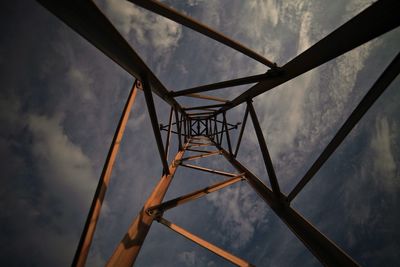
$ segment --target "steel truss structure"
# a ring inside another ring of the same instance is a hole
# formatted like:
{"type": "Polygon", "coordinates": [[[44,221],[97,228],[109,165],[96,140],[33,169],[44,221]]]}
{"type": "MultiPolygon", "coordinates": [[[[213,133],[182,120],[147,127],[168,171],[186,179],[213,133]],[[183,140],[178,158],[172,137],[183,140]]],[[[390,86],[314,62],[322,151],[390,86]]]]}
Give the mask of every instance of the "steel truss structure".
{"type": "Polygon", "coordinates": [[[163,169],[163,175],[109,260],[106,266],[132,266],[140,250],[153,221],[158,222],[238,266],[252,266],[248,261],[239,258],[166,220],[162,215],[168,210],[243,180],[247,182],[254,190],[324,266],[359,266],[355,261],[292,208],[290,203],[311,179],[332,154],[362,117],[400,72],[400,55],[398,54],[383,72],[317,159],[288,195],[281,192],[272,161],[252,102],[253,98],[321,65],[399,26],[400,22],[400,2],[395,0],[383,0],[376,2],[343,25],[283,66],[279,66],[235,41],[180,13],[163,4],[153,0],[129,0],[134,4],[165,17],[230,47],[254,59],[270,68],[266,73],[182,90],[176,92],[168,91],[150,69],[94,3],[88,0],[37,0],[45,7],[136,78],[123,112],[110,148],[95,194],[73,262],[73,266],[84,266],[85,264],[122,136],[138,89],[143,91],[151,121],[163,169]],[[224,176],[227,180],[165,202],[163,199],[174,175],[179,166],[224,176]],[[249,114],[255,130],[271,186],[271,189],[236,159],[249,114]],[[186,163],[190,160],[218,155],[223,156],[238,172],[232,173],[186,163]],[[232,100],[226,100],[199,93],[250,83],[257,83],[232,100]],[[235,147],[230,137],[230,131],[240,127],[227,122],[226,113],[240,104],[247,105],[235,147]],[[159,125],[153,99],[153,92],[171,106],[168,125],[159,125]],[[217,104],[182,107],[176,99],[185,96],[216,101],[217,104]],[[179,150],[173,159],[168,162],[171,134],[175,134],[179,144],[179,150]],[[184,157],[185,151],[198,152],[195,156],[184,157]],[[161,131],[167,131],[166,144],[162,140],[161,131]],[[228,144],[226,149],[222,147],[223,140],[228,144]],[[205,150],[204,146],[214,148],[205,150]]]}

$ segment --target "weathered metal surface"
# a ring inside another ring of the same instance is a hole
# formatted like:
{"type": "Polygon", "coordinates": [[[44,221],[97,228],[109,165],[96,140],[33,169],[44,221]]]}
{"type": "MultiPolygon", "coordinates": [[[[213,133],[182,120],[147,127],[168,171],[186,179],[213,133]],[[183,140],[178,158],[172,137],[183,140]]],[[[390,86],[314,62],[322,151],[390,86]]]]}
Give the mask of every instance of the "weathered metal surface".
{"type": "Polygon", "coordinates": [[[96,5],[93,1],[67,0],[54,1],[52,0],[36,0],[41,4],[101,51],[133,76],[142,81],[148,79],[153,91],[170,105],[175,106],[180,112],[184,112],[179,104],[170,96],[168,91],[155,75],[112,24],[108,19],[96,5]]]}
{"type": "Polygon", "coordinates": [[[221,182],[215,184],[196,191],[174,199],[165,202],[147,209],[148,214],[157,217],[157,215],[162,213],[167,210],[197,199],[208,194],[216,191],[231,185],[240,181],[244,180],[244,173],[236,175],[232,178],[225,181],[221,182]]]}
{"type": "Polygon", "coordinates": [[[284,199],[276,197],[276,195],[258,178],[226,151],[216,144],[217,148],[221,149],[226,159],[236,168],[238,172],[245,173],[246,179],[259,196],[266,202],[275,213],[299,239],[321,263],[326,266],[359,266],[353,259],[337,246],[334,242],[330,240],[316,229],[313,225],[292,209],[284,199]]]}
{"type": "Polygon", "coordinates": [[[102,205],[112,172],[115,161],[119,148],[133,104],[135,100],[137,92],[136,82],[135,82],[129,95],[116,130],[103,168],[91,205],[77,248],[73,261],[72,266],[76,266],[80,267],[85,265],[86,261],[99,217],[102,205]]]}
{"type": "Polygon", "coordinates": [[[269,74],[264,73],[264,74],[255,75],[231,80],[205,85],[200,86],[169,93],[173,97],[175,97],[182,96],[193,93],[200,93],[202,92],[215,90],[242,85],[259,82],[270,77],[269,74]]]}
{"type": "Polygon", "coordinates": [[[144,206],[132,223],[122,240],[117,247],[107,263],[107,266],[112,267],[128,267],[132,266],[136,259],[146,237],[154,218],[146,213],[146,211],[149,207],[157,205],[161,203],[165,195],[175,173],[178,166],[180,166],[174,163],[181,160],[184,154],[187,144],[185,144],[182,150],[178,151],[172,163],[169,167],[169,174],[164,174],[145,203],[144,206]]]}
{"type": "Polygon", "coordinates": [[[233,177],[237,175],[237,174],[211,169],[200,166],[189,164],[180,163],[180,165],[186,167],[194,169],[211,173],[215,174],[229,177],[233,177]]]}
{"type": "Polygon", "coordinates": [[[205,248],[219,256],[225,259],[238,266],[244,266],[248,267],[253,266],[253,265],[242,259],[216,246],[187,231],[184,229],[170,222],[163,218],[159,218],[159,222],[179,234],[192,241],[205,248]]]}
{"type": "Polygon", "coordinates": [[[181,14],[164,4],[156,1],[150,0],[127,0],[151,11],[167,18],[185,26],[208,37],[226,45],[246,55],[271,68],[277,68],[276,64],[270,61],[239,43],[208,27],[183,14],[181,14]]]}
{"type": "Polygon", "coordinates": [[[288,81],[317,67],[389,31],[400,25],[400,15],[394,10],[400,10],[400,1],[396,0],[386,0],[382,1],[378,1],[374,3],[359,14],[318,42],[289,62],[282,67],[279,76],[271,72],[270,78],[258,83],[231,101],[228,106],[220,109],[219,112],[223,112],[249,100],[288,81]]]}
{"type": "Polygon", "coordinates": [[[246,105],[246,108],[243,120],[241,126],[240,132],[238,138],[237,143],[234,154],[234,157],[238,157],[237,156],[240,146],[241,142],[245,128],[248,116],[249,110],[249,109],[246,105]]]}
{"type": "Polygon", "coordinates": [[[281,195],[279,184],[276,175],[271,158],[266,144],[265,139],[260,126],[258,120],[257,116],[251,101],[248,101],[247,103],[252,120],[255,132],[256,132],[257,139],[259,143],[260,149],[262,153],[263,158],[268,174],[272,189],[276,196],[280,197],[281,195]]]}
{"type": "Polygon", "coordinates": [[[169,170],[168,165],[166,154],[164,148],[162,138],[160,133],[156,110],[155,109],[154,102],[150,86],[151,85],[145,79],[143,82],[143,89],[148,110],[156,142],[164,172],[165,172],[167,175],[169,170]]]}

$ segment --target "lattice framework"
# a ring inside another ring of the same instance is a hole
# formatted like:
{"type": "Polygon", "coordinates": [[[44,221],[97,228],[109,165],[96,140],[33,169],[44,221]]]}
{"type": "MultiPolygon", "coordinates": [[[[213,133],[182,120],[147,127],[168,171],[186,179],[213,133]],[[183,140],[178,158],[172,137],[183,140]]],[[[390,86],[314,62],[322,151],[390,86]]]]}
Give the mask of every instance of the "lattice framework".
{"type": "Polygon", "coordinates": [[[104,166],[73,262],[73,266],[84,266],[90,247],[117,153],[138,88],[144,93],[163,169],[163,175],[134,221],[108,261],[107,266],[132,266],[138,254],[153,221],[157,221],[176,232],[231,262],[240,266],[253,266],[247,261],[239,258],[166,220],[162,215],[168,210],[240,181],[246,181],[322,264],[328,266],[359,266],[355,261],[292,208],[290,204],[298,194],[333,153],[358,122],[400,72],[400,55],[398,54],[383,72],[317,159],[287,196],[282,193],[252,101],[257,96],[305,73],[399,26],[400,22],[400,2],[393,0],[378,1],[299,55],[281,67],[239,43],[178,12],[163,4],[153,0],[129,0],[133,3],[176,22],[230,47],[271,68],[265,73],[191,88],[175,92],[167,90],[155,75],[106,17],[92,1],[67,0],[61,1],[37,0],[44,6],[136,78],[123,111],[104,166]],[[176,170],[180,166],[227,177],[227,180],[174,199],[162,202],[176,170]],[[254,127],[270,182],[271,189],[236,159],[249,114],[254,127]],[[190,160],[221,155],[237,170],[236,174],[185,163],[190,160]],[[199,93],[252,83],[257,83],[231,101],[199,93]],[[235,148],[230,137],[230,131],[238,129],[240,125],[227,123],[226,112],[241,104],[246,106],[235,148]],[[171,108],[167,125],[159,125],[153,99],[153,92],[162,98],[171,108]],[[216,101],[217,104],[182,107],[176,99],[183,96],[216,101]],[[177,137],[179,149],[173,160],[168,161],[172,133],[177,137]],[[160,131],[167,131],[166,143],[164,146],[160,131]],[[186,151],[200,153],[193,156],[183,157],[186,151]],[[227,150],[222,147],[224,139],[227,144],[227,150]],[[204,147],[213,147],[214,150],[205,150],[204,147]]]}

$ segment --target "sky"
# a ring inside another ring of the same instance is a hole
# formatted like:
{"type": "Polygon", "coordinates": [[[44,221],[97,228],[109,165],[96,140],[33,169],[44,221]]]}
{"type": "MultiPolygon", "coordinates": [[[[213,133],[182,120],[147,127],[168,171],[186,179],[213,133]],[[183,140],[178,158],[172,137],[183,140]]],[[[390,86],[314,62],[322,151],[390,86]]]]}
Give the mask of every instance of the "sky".
{"type": "MultiPolygon", "coordinates": [[[[18,0],[1,3],[0,70],[0,152],[2,168],[0,183],[0,266],[70,266],[103,165],[120,115],[134,79],[112,61],[36,2],[18,0]]],[[[363,266],[398,266],[400,262],[400,215],[398,211],[400,202],[400,81],[397,77],[316,175],[291,204],[295,209],[363,266]]],[[[254,104],[282,190],[286,195],[295,186],[384,69],[399,51],[400,31],[395,29],[299,77],[255,98],[254,104]]],[[[240,1],[170,0],[165,3],[240,42],[281,66],[299,54],[370,5],[372,1],[355,0],[326,1],[240,1]]],[[[194,86],[267,72],[266,67],[243,55],[190,30],[124,1],[116,0],[96,0],[97,4],[168,89],[176,91],[194,86]]],[[[259,266],[321,266],[313,256],[245,182],[241,182],[165,213],[166,218],[205,239],[259,266]]],[[[103,266],[123,236],[161,176],[162,170],[143,94],[138,92],[116,162],[88,260],[87,266],[103,266]]],[[[226,261],[154,222],[135,266],[232,266],[226,261]]],[[[179,168],[165,199],[170,199],[220,181],[220,177],[179,168]]],[[[248,121],[238,159],[265,182],[269,183],[252,124],[248,121]]],[[[218,169],[234,170],[220,157],[199,160],[194,163],[218,169]]],[[[250,86],[242,86],[217,91],[209,94],[232,99],[250,86]]],[[[166,124],[170,107],[155,95],[158,119],[166,124]]],[[[230,123],[242,121],[244,106],[239,106],[226,114],[230,123]]],[[[194,99],[179,97],[177,101],[183,105],[195,104],[194,99]]],[[[173,140],[172,158],[178,144],[173,140]]],[[[232,133],[235,141],[238,133],[232,133]]]]}

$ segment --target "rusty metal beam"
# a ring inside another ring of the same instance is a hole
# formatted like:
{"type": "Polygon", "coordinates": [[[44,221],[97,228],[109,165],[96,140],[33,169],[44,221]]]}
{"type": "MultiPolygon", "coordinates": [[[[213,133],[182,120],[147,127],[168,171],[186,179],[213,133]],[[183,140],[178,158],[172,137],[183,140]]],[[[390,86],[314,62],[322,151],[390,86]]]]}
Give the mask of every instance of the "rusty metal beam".
{"type": "Polygon", "coordinates": [[[169,119],[168,130],[166,139],[165,152],[167,163],[168,161],[168,157],[170,145],[170,141],[172,128],[172,118],[174,110],[174,109],[172,106],[170,110],[169,119]]]}
{"type": "Polygon", "coordinates": [[[208,242],[193,234],[178,226],[177,225],[170,222],[163,218],[158,218],[158,222],[159,222],[167,227],[172,230],[190,240],[205,248],[226,260],[227,260],[234,264],[238,266],[249,267],[253,266],[253,265],[242,259],[208,242]]]}
{"type": "Polygon", "coordinates": [[[150,86],[147,82],[147,80],[143,80],[143,89],[147,106],[152,126],[156,142],[164,172],[165,172],[167,175],[169,170],[168,165],[166,154],[164,150],[162,138],[160,133],[159,128],[156,110],[155,109],[154,102],[150,86]]]}
{"type": "Polygon", "coordinates": [[[36,0],[42,5],[92,44],[129,73],[133,76],[142,81],[147,78],[154,92],[171,106],[176,106],[180,112],[184,112],[176,100],[170,96],[168,91],[145,63],[96,5],[93,1],[67,0],[54,1],[52,0],[36,0]]]}
{"type": "Polygon", "coordinates": [[[211,152],[198,155],[191,156],[187,157],[181,159],[182,163],[184,161],[187,161],[197,159],[208,157],[219,154],[221,154],[220,150],[215,151],[211,152]]]}
{"type": "Polygon", "coordinates": [[[234,156],[236,158],[238,153],[241,142],[243,135],[247,120],[248,116],[249,110],[248,106],[246,106],[245,114],[243,119],[240,132],[238,137],[237,144],[235,149],[234,156]]]}
{"type": "Polygon", "coordinates": [[[263,74],[255,75],[226,81],[195,87],[178,91],[169,93],[173,97],[177,97],[182,96],[193,93],[197,93],[214,90],[228,88],[226,87],[231,87],[248,84],[259,82],[265,79],[270,78],[268,77],[270,76],[265,73],[263,74]]]}
{"type": "Polygon", "coordinates": [[[188,148],[185,150],[195,152],[207,153],[211,153],[215,151],[211,151],[201,150],[188,148]]]}
{"type": "Polygon", "coordinates": [[[215,111],[208,111],[204,112],[190,113],[187,113],[187,114],[189,117],[193,117],[201,115],[210,115],[215,113],[215,111]]]}
{"type": "Polygon", "coordinates": [[[224,111],[223,115],[223,119],[226,133],[226,136],[229,152],[230,153],[232,154],[232,148],[230,138],[229,132],[226,119],[226,114],[224,111]]]}
{"type": "Polygon", "coordinates": [[[219,175],[229,177],[234,177],[238,174],[232,173],[231,173],[215,170],[199,166],[195,165],[180,163],[181,166],[198,170],[203,171],[210,173],[219,175]]]}
{"type": "Polygon", "coordinates": [[[201,99],[210,100],[223,103],[227,103],[230,101],[228,100],[217,97],[201,94],[197,94],[193,93],[191,94],[184,95],[187,97],[197,98],[201,99]]]}
{"type": "Polygon", "coordinates": [[[183,114],[181,114],[180,120],[179,117],[177,109],[175,109],[175,117],[176,125],[178,136],[177,135],[178,139],[178,149],[181,150],[182,148],[181,132],[182,120],[183,114]]]}
{"type": "Polygon", "coordinates": [[[147,209],[147,213],[152,216],[156,217],[163,214],[166,210],[171,209],[178,206],[197,199],[206,195],[231,185],[240,181],[245,180],[244,175],[244,173],[237,175],[234,177],[225,181],[221,182],[215,184],[193,192],[177,198],[161,203],[161,204],[150,207],[147,209]]]}
{"type": "Polygon", "coordinates": [[[244,173],[248,182],[257,193],[272,209],[275,213],[288,227],[310,251],[324,266],[348,266],[354,267],[359,266],[354,260],[336,245],[336,244],[321,233],[309,222],[288,205],[288,202],[281,198],[278,198],[263,182],[225,150],[216,144],[215,144],[225,157],[239,173],[244,173]]]}
{"type": "Polygon", "coordinates": [[[135,100],[137,92],[136,81],[135,81],[130,92],[114,135],[98,184],[95,192],[87,218],[73,260],[72,266],[76,266],[81,267],[85,265],[86,261],[99,217],[102,205],[112,172],[115,161],[119,148],[133,104],[135,100]]]}
{"type": "Polygon", "coordinates": [[[289,62],[282,67],[278,76],[272,72],[269,74],[270,78],[258,83],[231,101],[227,107],[221,108],[218,112],[220,113],[247,101],[292,79],[317,67],[367,42],[399,26],[400,24],[400,17],[395,10],[400,10],[400,1],[396,0],[386,0],[382,1],[377,1],[340,27],[321,40],[289,62]]]}
{"type": "Polygon", "coordinates": [[[400,53],[399,53],[377,80],[348,118],[321,154],[291,192],[288,196],[288,201],[292,201],[296,196],[311,179],[315,174],[334,152],[337,148],[369,109],[390,84],[398,75],[400,71],[400,53]]]}
{"type": "Polygon", "coordinates": [[[271,68],[276,68],[277,65],[260,55],[239,43],[208,27],[198,22],[186,15],[180,13],[171,8],[164,4],[156,1],[150,0],[127,0],[142,7],[157,14],[158,14],[187,27],[208,37],[217,41],[238,51],[271,68]]]}
{"type": "Polygon", "coordinates": [[[276,175],[270,155],[268,151],[264,136],[263,135],[262,130],[259,124],[257,116],[251,101],[248,101],[247,103],[253,124],[262,154],[264,160],[265,166],[266,167],[273,192],[279,197],[281,196],[281,192],[279,186],[276,175]]]}
{"type": "Polygon", "coordinates": [[[225,104],[215,104],[213,105],[207,105],[199,106],[183,108],[185,111],[194,110],[199,110],[211,108],[215,108],[225,106],[225,104]]]}
{"type": "Polygon", "coordinates": [[[178,151],[172,163],[169,167],[169,174],[164,174],[147,200],[138,215],[133,221],[127,232],[117,247],[105,266],[112,267],[131,267],[134,263],[138,255],[149,230],[154,218],[147,214],[146,210],[150,207],[157,205],[161,203],[166,193],[178,166],[180,166],[175,163],[181,160],[188,145],[186,142],[182,150],[178,151]]]}

